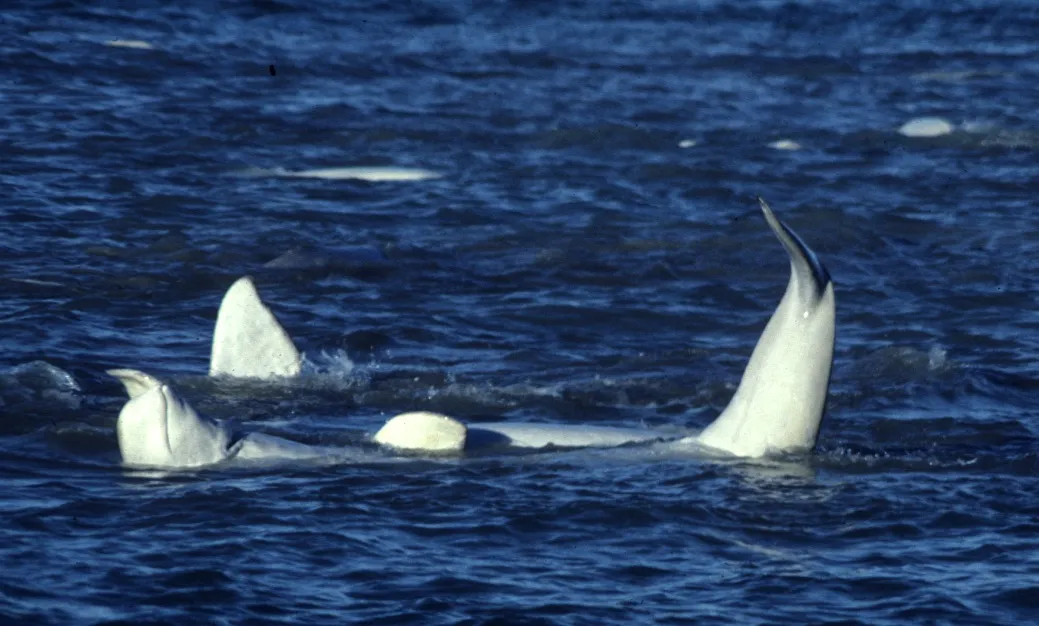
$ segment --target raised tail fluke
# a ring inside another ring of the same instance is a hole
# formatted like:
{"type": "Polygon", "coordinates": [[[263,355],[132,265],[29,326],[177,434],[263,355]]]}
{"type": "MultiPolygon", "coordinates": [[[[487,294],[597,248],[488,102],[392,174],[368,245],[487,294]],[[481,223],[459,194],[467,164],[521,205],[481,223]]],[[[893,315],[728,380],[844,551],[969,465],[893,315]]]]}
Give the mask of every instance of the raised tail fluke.
{"type": "Polygon", "coordinates": [[[785,224],[776,217],[768,205],[759,198],[763,216],[790,256],[791,272],[786,292],[765,328],[750,358],[738,388],[726,409],[696,439],[698,443],[742,457],[761,457],[769,453],[808,450],[814,447],[822,420],[828,391],[835,339],[835,301],[833,285],[828,272],[811,249],[785,224]]]}
{"type": "Polygon", "coordinates": [[[228,376],[244,378],[255,378],[290,377],[298,375],[301,369],[301,357],[293,342],[271,311],[262,301],[251,278],[247,276],[236,281],[227,291],[221,303],[213,335],[209,376],[228,376]]]}

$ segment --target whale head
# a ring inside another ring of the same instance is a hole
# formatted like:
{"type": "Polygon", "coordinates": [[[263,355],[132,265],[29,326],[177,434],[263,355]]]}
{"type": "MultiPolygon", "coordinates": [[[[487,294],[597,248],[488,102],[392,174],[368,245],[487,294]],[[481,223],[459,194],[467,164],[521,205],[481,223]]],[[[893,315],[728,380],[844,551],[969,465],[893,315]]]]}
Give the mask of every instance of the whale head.
{"type": "Polygon", "coordinates": [[[226,426],[201,416],[167,384],[143,372],[126,369],[117,369],[106,372],[122,382],[130,398],[120,412],[117,423],[117,436],[123,465],[141,467],[184,468],[204,466],[222,461],[230,456],[231,434],[226,426]]]}
{"type": "Polygon", "coordinates": [[[768,205],[759,198],[759,202],[766,221],[785,249],[790,259],[791,273],[785,293],[759,339],[746,367],[736,392],[725,410],[695,439],[698,443],[742,457],[760,457],[772,453],[811,450],[816,443],[827,399],[835,339],[835,299],[833,285],[828,272],[815,254],[794,231],[776,217],[768,205]]]}
{"type": "Polygon", "coordinates": [[[270,309],[263,303],[251,278],[246,275],[233,283],[222,300],[218,313],[212,343],[209,375],[264,379],[297,376],[301,370],[301,357],[293,342],[270,309]]]}

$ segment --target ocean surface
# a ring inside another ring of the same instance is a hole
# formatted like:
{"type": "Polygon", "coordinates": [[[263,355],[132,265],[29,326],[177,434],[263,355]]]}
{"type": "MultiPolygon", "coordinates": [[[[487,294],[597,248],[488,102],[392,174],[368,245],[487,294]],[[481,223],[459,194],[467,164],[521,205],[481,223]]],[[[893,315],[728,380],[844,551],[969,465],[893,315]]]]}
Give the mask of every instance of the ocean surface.
{"type": "Polygon", "coordinates": [[[1039,618],[1039,4],[1027,0],[505,2],[284,0],[151,2],[6,0],[0,17],[0,622],[16,624],[1028,624],[1039,618]],[[253,430],[322,445],[359,446],[389,417],[405,410],[434,409],[463,419],[653,427],[676,432],[703,429],[728,402],[759,334],[784,290],[790,265],[756,207],[759,194],[817,251],[837,285],[837,342],[827,414],[815,452],[764,461],[712,461],[640,448],[427,459],[211,468],[157,475],[122,469],[114,428],[126,394],[105,369],[137,368],[168,380],[200,411],[253,430]],[[250,275],[306,357],[306,374],[294,381],[259,383],[207,379],[210,339],[221,296],[242,275],[250,275]],[[912,119],[937,116],[951,132],[916,138],[898,130],[912,119]],[[402,167],[387,180],[362,180],[349,167],[402,167]]]}

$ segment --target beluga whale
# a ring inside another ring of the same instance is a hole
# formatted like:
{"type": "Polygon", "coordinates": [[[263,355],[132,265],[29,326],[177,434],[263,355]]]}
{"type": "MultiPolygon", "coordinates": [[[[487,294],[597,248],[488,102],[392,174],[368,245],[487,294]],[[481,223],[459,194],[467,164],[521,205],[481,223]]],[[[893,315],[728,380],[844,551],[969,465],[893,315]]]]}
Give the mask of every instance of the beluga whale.
{"type": "MultiPolygon", "coordinates": [[[[808,451],[816,445],[828,394],[835,341],[835,297],[833,283],[828,271],[811,248],[788,226],[778,218],[763,199],[758,198],[763,217],[787,253],[790,263],[790,275],[785,292],[753,350],[736,392],[722,413],[699,434],[678,439],[679,443],[697,447],[710,454],[757,458],[773,454],[808,451]]],[[[467,426],[469,445],[475,447],[504,442],[516,447],[539,448],[548,446],[571,447],[607,447],[664,440],[670,438],[651,429],[551,424],[498,422],[467,426]]],[[[374,437],[375,441],[400,449],[421,450],[408,435],[413,429],[403,416],[390,420],[374,437]]]]}
{"type": "MultiPolygon", "coordinates": [[[[387,456],[370,454],[358,449],[310,445],[258,432],[238,433],[228,423],[201,415],[169,384],[142,371],[129,369],[113,369],[106,372],[121,382],[129,398],[120,411],[116,426],[117,439],[123,465],[136,468],[165,469],[190,469],[234,461],[265,461],[323,459],[386,460],[387,456]]],[[[465,439],[466,429],[456,420],[436,413],[414,412],[397,416],[397,424],[408,424],[413,428],[393,441],[430,452],[460,450],[465,439]]]]}
{"type": "Polygon", "coordinates": [[[260,433],[250,433],[237,437],[230,425],[201,415],[169,385],[146,373],[127,369],[114,369],[107,372],[122,383],[130,398],[119,413],[116,430],[123,465],[156,468],[187,468],[211,465],[235,458],[244,460],[281,458],[286,459],[314,458],[331,454],[330,450],[260,433]]]}
{"type": "MultiPolygon", "coordinates": [[[[816,445],[828,394],[835,339],[835,299],[833,282],[826,268],[808,245],[759,198],[762,215],[789,257],[790,274],[786,289],[752,352],[733,397],[719,416],[698,434],[684,437],[655,429],[544,423],[487,422],[467,424],[450,416],[428,411],[411,411],[392,417],[369,440],[389,453],[408,456],[453,454],[500,449],[533,450],[548,448],[607,448],[628,445],[684,445],[705,456],[764,457],[772,454],[809,451],[816,445]]],[[[237,437],[227,424],[199,415],[171,385],[139,370],[119,369],[108,372],[121,381],[129,396],[117,419],[117,436],[125,465],[173,468],[197,467],[238,459],[292,459],[334,456],[345,451],[313,446],[256,432],[237,437]]],[[[252,280],[245,276],[231,286],[221,304],[213,340],[210,374],[267,379],[299,375],[301,356],[269,308],[263,304],[252,280]]]]}

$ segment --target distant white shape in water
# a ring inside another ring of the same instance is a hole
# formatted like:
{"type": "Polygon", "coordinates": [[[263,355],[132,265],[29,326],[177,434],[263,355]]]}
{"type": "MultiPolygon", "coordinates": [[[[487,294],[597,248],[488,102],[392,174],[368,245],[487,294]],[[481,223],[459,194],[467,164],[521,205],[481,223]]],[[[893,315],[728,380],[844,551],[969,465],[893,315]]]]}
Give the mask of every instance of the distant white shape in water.
{"type": "Polygon", "coordinates": [[[296,178],[308,178],[328,180],[362,180],[372,182],[402,182],[421,181],[442,178],[441,174],[430,170],[418,168],[371,166],[372,167],[358,166],[354,167],[325,168],[296,171],[290,171],[279,168],[272,171],[278,176],[296,178]]]}
{"type": "Polygon", "coordinates": [[[109,40],[104,42],[104,45],[111,47],[126,48],[145,50],[150,50],[154,49],[154,45],[142,40],[122,40],[119,39],[115,40],[109,40]]]}
{"type": "Polygon", "coordinates": [[[695,147],[698,142],[692,139],[683,139],[678,143],[678,147],[683,148],[688,148],[695,147]]]}
{"type": "Polygon", "coordinates": [[[768,144],[768,147],[778,150],[786,150],[793,151],[801,149],[803,147],[798,142],[788,139],[781,139],[768,144]]]}
{"type": "Polygon", "coordinates": [[[951,134],[954,128],[952,124],[943,118],[937,117],[919,117],[911,120],[902,125],[897,131],[904,136],[916,138],[931,138],[951,134]]]}
{"type": "Polygon", "coordinates": [[[270,310],[261,300],[251,277],[242,277],[229,288],[222,301],[218,312],[211,349],[210,376],[226,375],[242,378],[265,378],[297,376],[301,370],[301,356],[287,333],[270,310]]]}

